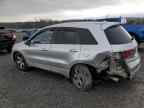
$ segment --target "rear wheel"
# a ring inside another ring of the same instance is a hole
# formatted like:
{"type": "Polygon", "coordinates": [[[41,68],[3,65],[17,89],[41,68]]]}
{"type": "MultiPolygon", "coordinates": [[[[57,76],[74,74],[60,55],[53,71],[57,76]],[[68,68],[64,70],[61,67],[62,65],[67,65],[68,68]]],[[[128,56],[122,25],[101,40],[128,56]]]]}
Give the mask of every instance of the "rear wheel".
{"type": "Polygon", "coordinates": [[[83,91],[85,91],[91,88],[92,86],[92,76],[88,67],[85,65],[79,64],[81,65],[77,65],[72,69],[70,77],[71,77],[71,80],[74,85],[79,89],[83,91]]]}
{"type": "Polygon", "coordinates": [[[14,58],[17,66],[19,70],[20,69],[22,71],[26,71],[28,68],[27,64],[24,58],[20,53],[17,53],[13,56],[16,58],[14,58]]]}

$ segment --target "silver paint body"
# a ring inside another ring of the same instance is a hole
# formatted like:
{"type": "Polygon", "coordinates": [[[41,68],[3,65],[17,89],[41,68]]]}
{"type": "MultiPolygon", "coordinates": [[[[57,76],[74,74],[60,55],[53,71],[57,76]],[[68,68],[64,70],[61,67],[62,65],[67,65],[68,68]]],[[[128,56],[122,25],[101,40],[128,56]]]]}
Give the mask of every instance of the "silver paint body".
{"type": "MultiPolygon", "coordinates": [[[[99,64],[103,61],[103,59],[109,56],[114,52],[122,52],[128,50],[137,48],[137,44],[135,40],[132,41],[132,43],[119,45],[110,45],[106,36],[104,32],[105,29],[109,27],[117,24],[118,23],[104,22],[73,22],[69,23],[66,23],[49,26],[42,29],[54,27],[67,27],[84,28],[89,29],[89,30],[93,35],[96,39],[98,43],[98,45],[84,45],[64,44],[31,44],[30,46],[26,45],[22,42],[17,44],[13,47],[13,53],[18,52],[22,54],[26,60],[27,64],[31,67],[35,67],[47,70],[51,72],[55,72],[63,75],[69,78],[69,73],[72,67],[77,64],[81,63],[90,65],[96,68],[97,69],[99,68],[99,64]]],[[[131,77],[136,72],[137,72],[140,66],[140,58],[138,52],[136,52],[136,54],[134,58],[126,60],[126,62],[131,74],[131,77]]]]}

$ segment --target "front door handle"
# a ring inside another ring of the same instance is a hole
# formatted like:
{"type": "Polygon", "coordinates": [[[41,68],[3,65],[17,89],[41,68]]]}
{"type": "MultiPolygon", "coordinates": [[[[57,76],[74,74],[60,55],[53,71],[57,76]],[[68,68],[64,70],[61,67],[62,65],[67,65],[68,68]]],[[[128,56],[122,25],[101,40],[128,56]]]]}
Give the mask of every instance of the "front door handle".
{"type": "Polygon", "coordinates": [[[79,52],[75,49],[70,49],[69,52],[79,52]]]}
{"type": "Polygon", "coordinates": [[[46,52],[49,51],[48,49],[44,48],[40,51],[46,52]]]}

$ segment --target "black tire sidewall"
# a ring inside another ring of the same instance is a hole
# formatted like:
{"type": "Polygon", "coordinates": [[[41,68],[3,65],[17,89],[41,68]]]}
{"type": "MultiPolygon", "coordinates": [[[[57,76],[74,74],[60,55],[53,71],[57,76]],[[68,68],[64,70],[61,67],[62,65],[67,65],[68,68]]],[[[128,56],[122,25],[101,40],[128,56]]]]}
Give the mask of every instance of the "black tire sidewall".
{"type": "MultiPolygon", "coordinates": [[[[74,84],[73,77],[75,72],[75,66],[72,69],[70,74],[70,79],[73,84],[78,89],[82,91],[86,91],[92,88],[92,82],[93,82],[92,75],[89,68],[86,65],[82,65],[82,66],[85,66],[89,70],[89,73],[91,75],[91,82],[89,84],[85,85],[82,88],[79,88],[74,84]]],[[[80,64],[81,65],[81,64],[80,64]]]]}
{"type": "Polygon", "coordinates": [[[16,66],[17,66],[19,70],[24,71],[24,72],[28,70],[28,66],[23,56],[21,55],[23,54],[17,53],[13,56],[15,57],[16,66]],[[19,56],[23,58],[24,66],[24,68],[22,70],[18,65],[16,61],[18,55],[19,56]]]}

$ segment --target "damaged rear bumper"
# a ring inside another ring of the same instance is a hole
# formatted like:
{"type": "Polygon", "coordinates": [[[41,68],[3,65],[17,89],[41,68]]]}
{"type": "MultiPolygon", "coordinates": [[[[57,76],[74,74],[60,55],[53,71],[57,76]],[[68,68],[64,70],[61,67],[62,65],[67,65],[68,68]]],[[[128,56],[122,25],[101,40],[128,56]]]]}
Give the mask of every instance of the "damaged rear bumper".
{"type": "Polygon", "coordinates": [[[131,79],[136,76],[137,71],[140,69],[141,63],[140,62],[131,70],[133,71],[130,71],[129,75],[128,73],[128,79],[131,79]]]}
{"type": "Polygon", "coordinates": [[[110,56],[108,60],[102,63],[99,67],[103,67],[101,66],[106,67],[107,64],[108,67],[106,71],[105,71],[107,75],[107,77],[113,80],[118,81],[120,78],[131,79],[135,76],[138,71],[140,67],[140,57],[134,58],[136,59],[129,60],[125,60],[122,55],[121,53],[117,53],[113,54],[112,56],[110,56]],[[104,65],[105,63],[105,66],[104,65]]]}

